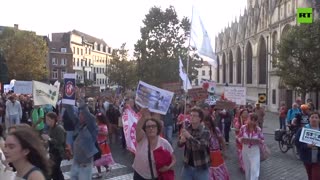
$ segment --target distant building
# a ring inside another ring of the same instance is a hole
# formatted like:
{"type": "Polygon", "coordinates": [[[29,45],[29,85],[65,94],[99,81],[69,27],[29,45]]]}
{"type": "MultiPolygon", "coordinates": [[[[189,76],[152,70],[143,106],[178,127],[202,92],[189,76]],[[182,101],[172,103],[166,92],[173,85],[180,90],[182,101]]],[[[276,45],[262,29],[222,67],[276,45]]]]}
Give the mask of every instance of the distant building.
{"type": "MultiPolygon", "coordinates": [[[[72,55],[72,68],[76,75],[78,83],[84,83],[84,80],[94,81],[93,86],[99,86],[101,90],[105,89],[108,84],[108,80],[106,74],[107,69],[107,65],[110,64],[111,53],[112,51],[111,47],[106,44],[104,40],[89,35],[76,30],[72,30],[72,31],[64,33],[52,33],[52,43],[56,42],[65,43],[67,51],[67,53],[70,48],[72,55]]],[[[51,63],[54,59],[51,59],[51,63]]]]}
{"type": "Polygon", "coordinates": [[[65,72],[66,73],[74,73],[73,66],[73,53],[68,43],[64,42],[50,42],[49,45],[49,59],[48,63],[49,71],[49,79],[51,84],[52,84],[57,80],[61,82],[63,80],[65,72]]]}
{"type": "Polygon", "coordinates": [[[200,87],[201,85],[201,81],[202,79],[206,79],[208,80],[212,79],[212,73],[210,71],[212,70],[212,66],[209,62],[205,61],[203,61],[203,64],[201,68],[197,68],[198,74],[197,78],[192,81],[191,83],[193,87],[200,87]]]}
{"type": "MultiPolygon", "coordinates": [[[[217,68],[214,69],[214,74],[217,85],[217,93],[222,93],[227,82],[230,87],[246,87],[246,96],[247,102],[253,103],[258,101],[258,93],[267,93],[267,101],[266,108],[271,111],[277,112],[281,102],[285,102],[289,108],[292,104],[299,96],[295,91],[286,87],[282,79],[276,73],[277,68],[276,66],[277,60],[268,54],[276,51],[276,46],[290,29],[297,24],[297,8],[304,8],[311,7],[320,1],[308,0],[247,0],[247,8],[244,10],[244,14],[240,16],[238,21],[233,22],[215,37],[215,51],[217,55],[217,68]]],[[[319,106],[318,102],[320,100],[318,92],[313,92],[307,95],[316,103],[317,109],[319,106]]],[[[318,12],[314,9],[313,13],[315,18],[319,16],[318,12]]]]}

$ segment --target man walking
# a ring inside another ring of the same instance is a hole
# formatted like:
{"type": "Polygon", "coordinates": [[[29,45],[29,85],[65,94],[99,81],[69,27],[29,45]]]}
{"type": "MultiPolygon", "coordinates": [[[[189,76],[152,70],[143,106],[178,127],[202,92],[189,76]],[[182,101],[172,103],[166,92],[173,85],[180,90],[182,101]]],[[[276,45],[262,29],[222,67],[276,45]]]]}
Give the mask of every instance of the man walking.
{"type": "Polygon", "coordinates": [[[8,120],[8,124],[6,124],[7,128],[11,127],[13,125],[20,124],[20,122],[22,118],[22,108],[20,102],[16,100],[16,95],[14,94],[10,96],[8,101],[6,103],[6,111],[5,115],[7,120],[8,120]]]}
{"type": "Polygon", "coordinates": [[[209,130],[200,122],[204,120],[204,115],[201,109],[196,108],[191,110],[191,123],[186,129],[182,129],[180,138],[178,142],[178,146],[181,147],[185,145],[184,160],[184,167],[182,177],[182,179],[187,180],[202,180],[209,179],[210,155],[208,150],[209,144],[210,134],[209,130]]]}

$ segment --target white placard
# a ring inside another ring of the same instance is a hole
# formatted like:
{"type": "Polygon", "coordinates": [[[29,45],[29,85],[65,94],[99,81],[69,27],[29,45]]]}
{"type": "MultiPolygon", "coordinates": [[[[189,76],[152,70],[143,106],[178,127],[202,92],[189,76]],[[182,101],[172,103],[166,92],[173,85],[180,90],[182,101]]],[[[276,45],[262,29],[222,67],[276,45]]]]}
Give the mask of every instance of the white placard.
{"type": "Polygon", "coordinates": [[[33,89],[32,82],[33,81],[15,81],[14,88],[14,93],[19,94],[32,94],[33,92],[32,87],[33,89]]]}
{"type": "Polygon", "coordinates": [[[318,147],[320,147],[320,131],[318,130],[311,129],[309,128],[303,128],[300,136],[299,141],[305,143],[309,144],[313,144],[313,143],[318,147]]]}
{"type": "Polygon", "coordinates": [[[224,94],[225,98],[231,101],[236,103],[238,105],[246,105],[246,88],[244,87],[225,87],[224,90],[224,94]]]}
{"type": "Polygon", "coordinates": [[[142,107],[147,108],[152,112],[158,113],[164,115],[166,114],[171,103],[174,93],[148,84],[144,82],[140,81],[137,88],[136,94],[136,98],[135,100],[138,105],[142,107]]]}

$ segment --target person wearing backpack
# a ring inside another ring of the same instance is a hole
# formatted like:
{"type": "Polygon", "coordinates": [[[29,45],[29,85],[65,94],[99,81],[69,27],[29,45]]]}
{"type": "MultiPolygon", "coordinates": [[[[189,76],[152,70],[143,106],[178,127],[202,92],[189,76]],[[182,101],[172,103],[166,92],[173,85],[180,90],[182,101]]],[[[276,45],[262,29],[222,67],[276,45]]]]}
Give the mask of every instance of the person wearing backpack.
{"type": "Polygon", "coordinates": [[[50,158],[54,163],[53,167],[52,168],[52,174],[51,178],[54,180],[64,180],[64,177],[60,167],[61,163],[64,158],[65,150],[65,143],[66,139],[65,136],[65,132],[62,126],[57,124],[58,118],[57,114],[53,112],[50,112],[46,114],[46,124],[47,124],[49,128],[48,130],[48,134],[43,134],[42,137],[48,144],[49,146],[49,150],[50,158]]]}
{"type": "Polygon", "coordinates": [[[288,111],[286,119],[287,124],[290,125],[291,125],[292,121],[296,116],[296,114],[299,114],[301,112],[297,103],[293,103],[292,108],[288,111]]]}

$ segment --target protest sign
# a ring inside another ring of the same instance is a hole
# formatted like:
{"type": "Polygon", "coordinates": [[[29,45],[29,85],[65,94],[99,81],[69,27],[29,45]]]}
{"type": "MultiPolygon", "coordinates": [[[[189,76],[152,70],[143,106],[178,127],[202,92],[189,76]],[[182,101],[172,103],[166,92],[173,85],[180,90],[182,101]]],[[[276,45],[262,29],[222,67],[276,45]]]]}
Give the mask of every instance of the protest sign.
{"type": "Polygon", "coordinates": [[[229,109],[231,110],[235,108],[236,106],[236,105],[234,102],[230,101],[217,101],[215,108],[216,109],[224,109],[229,110],[229,109]]]}
{"type": "Polygon", "coordinates": [[[320,147],[320,131],[318,130],[311,129],[307,128],[303,128],[301,134],[299,138],[299,141],[305,143],[310,144],[314,144],[318,147],[320,147]]]}
{"type": "Polygon", "coordinates": [[[58,100],[59,92],[59,87],[56,87],[51,85],[36,81],[32,81],[33,83],[33,95],[34,105],[45,105],[49,104],[55,107],[58,100]]]}
{"type": "Polygon", "coordinates": [[[76,75],[74,74],[64,74],[64,86],[63,95],[62,104],[64,104],[75,105],[76,95],[76,86],[75,81],[76,75]]]}
{"type": "Polygon", "coordinates": [[[158,113],[164,115],[166,114],[169,107],[171,103],[174,93],[169,91],[164,90],[154,86],[148,84],[144,82],[140,81],[137,88],[136,94],[136,98],[135,100],[138,105],[144,108],[147,108],[152,112],[158,113]]]}
{"type": "Polygon", "coordinates": [[[123,129],[125,137],[127,149],[132,152],[135,153],[136,151],[137,142],[136,141],[136,129],[137,123],[140,118],[140,116],[135,113],[131,108],[129,105],[124,111],[122,117],[123,129]]]}
{"type": "Polygon", "coordinates": [[[172,92],[173,92],[177,95],[181,95],[183,91],[182,90],[182,83],[178,82],[174,82],[176,83],[163,83],[161,87],[166,90],[172,92]]]}
{"type": "Polygon", "coordinates": [[[194,89],[189,89],[188,91],[188,95],[191,100],[196,101],[200,101],[204,100],[208,97],[208,93],[207,90],[206,90],[202,88],[192,88],[194,89]]]}
{"type": "Polygon", "coordinates": [[[14,93],[19,94],[32,94],[33,92],[32,88],[33,82],[31,81],[15,81],[14,88],[14,93]]]}
{"type": "Polygon", "coordinates": [[[236,103],[238,105],[246,105],[246,87],[224,87],[224,94],[225,98],[231,101],[236,103]]]}

